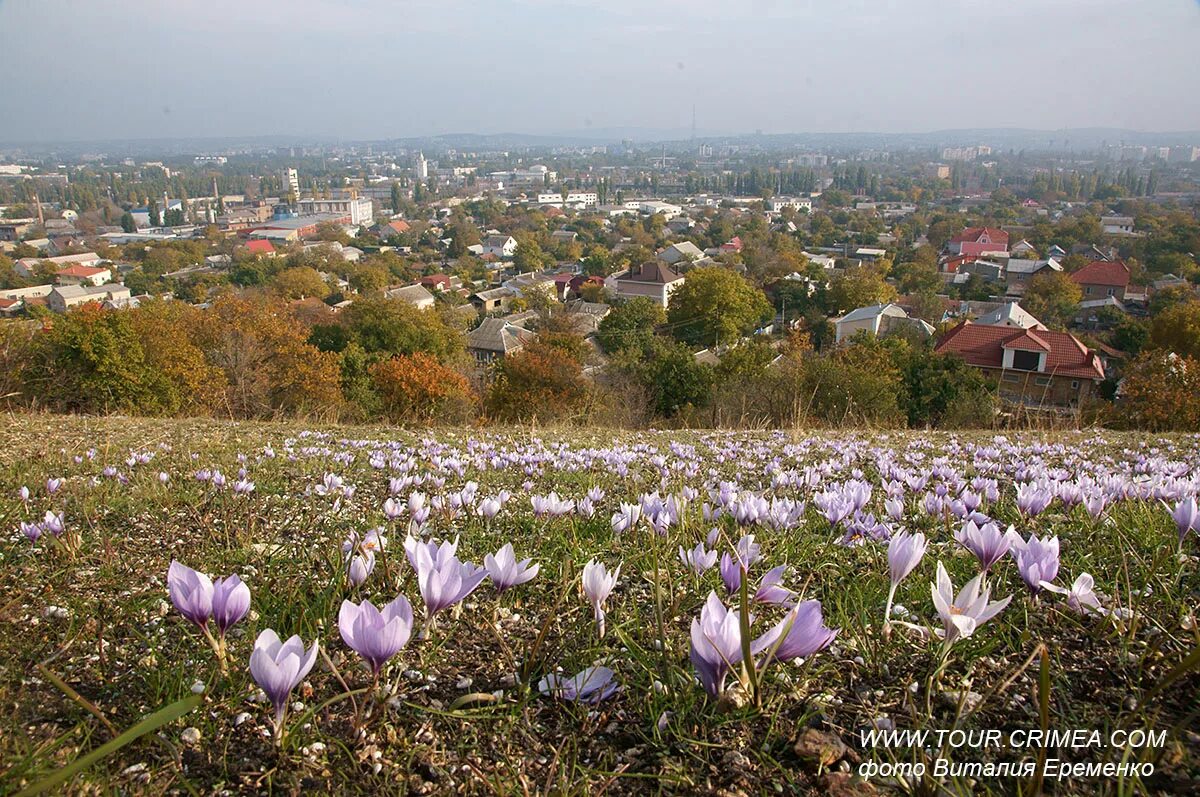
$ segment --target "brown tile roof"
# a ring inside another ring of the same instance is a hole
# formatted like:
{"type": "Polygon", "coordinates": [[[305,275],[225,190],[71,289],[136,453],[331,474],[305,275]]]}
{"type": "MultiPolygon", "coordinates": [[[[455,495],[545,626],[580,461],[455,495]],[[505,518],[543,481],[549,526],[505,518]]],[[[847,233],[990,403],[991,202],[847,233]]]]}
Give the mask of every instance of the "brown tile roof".
{"type": "Polygon", "coordinates": [[[1114,261],[1094,260],[1085,266],[1074,272],[1070,275],[1072,280],[1081,285],[1097,285],[1119,287],[1127,287],[1130,281],[1130,268],[1121,260],[1114,261]]]}
{"type": "Polygon", "coordinates": [[[1045,330],[1031,331],[1009,327],[976,324],[966,321],[948,331],[937,344],[935,350],[939,353],[957,353],[969,364],[983,368],[1003,368],[1004,348],[1026,348],[1030,338],[1046,346],[1042,350],[1047,352],[1045,374],[1103,380],[1104,370],[1098,355],[1069,333],[1045,330]]]}
{"type": "Polygon", "coordinates": [[[647,283],[666,284],[682,279],[684,275],[669,265],[658,261],[650,261],[642,264],[636,274],[632,270],[627,276],[620,278],[624,280],[647,283]]]}

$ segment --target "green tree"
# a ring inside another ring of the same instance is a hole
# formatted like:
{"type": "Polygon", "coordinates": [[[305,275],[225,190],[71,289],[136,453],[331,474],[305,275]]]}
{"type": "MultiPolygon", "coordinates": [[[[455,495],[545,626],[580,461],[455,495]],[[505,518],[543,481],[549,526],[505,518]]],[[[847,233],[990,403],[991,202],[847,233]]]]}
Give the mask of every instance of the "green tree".
{"type": "Polygon", "coordinates": [[[609,314],[600,322],[597,332],[597,340],[604,351],[610,354],[622,349],[630,349],[642,353],[648,352],[655,338],[654,329],[666,321],[666,313],[659,303],[645,297],[637,297],[613,307],[609,314]]]}
{"type": "Polygon", "coordinates": [[[1060,272],[1035,275],[1027,284],[1021,303],[1024,308],[1049,327],[1055,329],[1065,329],[1072,321],[1078,310],[1078,305],[1082,298],[1081,288],[1067,274],[1060,272]]]}
{"type": "Polygon", "coordinates": [[[419,310],[403,300],[366,297],[355,300],[341,315],[351,339],[360,345],[368,354],[401,355],[428,353],[444,362],[463,351],[464,344],[462,333],[447,325],[438,313],[419,310]]]}
{"type": "Polygon", "coordinates": [[[1192,300],[1176,304],[1166,309],[1153,318],[1150,327],[1150,341],[1158,348],[1195,359],[1200,359],[1200,301],[1192,300]]]}
{"type": "Polygon", "coordinates": [[[328,284],[315,269],[307,266],[301,266],[286,269],[275,275],[271,281],[272,288],[282,296],[289,299],[314,298],[323,299],[331,292],[328,284]]]}
{"type": "Polygon", "coordinates": [[[882,272],[871,266],[861,266],[847,271],[831,280],[825,296],[826,309],[830,315],[840,316],[856,308],[891,302],[896,298],[896,290],[886,280],[882,272]]]}
{"type": "Polygon", "coordinates": [[[706,266],[689,270],[684,280],[670,296],[667,315],[674,336],[685,343],[709,345],[733,342],[771,318],[774,312],[763,293],[736,273],[718,266],[706,266]]]}
{"type": "Polygon", "coordinates": [[[662,416],[671,417],[686,407],[701,407],[707,404],[711,396],[713,381],[712,369],[706,365],[699,363],[685,345],[664,340],[657,340],[646,363],[644,377],[656,411],[662,416]]]}
{"type": "Polygon", "coordinates": [[[131,212],[125,211],[120,218],[120,225],[123,231],[127,233],[134,233],[137,229],[136,222],[131,212]]]}

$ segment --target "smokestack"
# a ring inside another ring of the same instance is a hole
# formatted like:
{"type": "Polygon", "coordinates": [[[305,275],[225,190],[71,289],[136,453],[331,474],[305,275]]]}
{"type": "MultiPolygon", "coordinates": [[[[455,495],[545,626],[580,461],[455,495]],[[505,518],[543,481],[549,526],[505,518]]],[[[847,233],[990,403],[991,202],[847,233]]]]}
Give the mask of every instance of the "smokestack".
{"type": "Polygon", "coordinates": [[[33,199],[36,206],[39,225],[44,227],[44,215],[38,194],[34,192],[33,199]]]}

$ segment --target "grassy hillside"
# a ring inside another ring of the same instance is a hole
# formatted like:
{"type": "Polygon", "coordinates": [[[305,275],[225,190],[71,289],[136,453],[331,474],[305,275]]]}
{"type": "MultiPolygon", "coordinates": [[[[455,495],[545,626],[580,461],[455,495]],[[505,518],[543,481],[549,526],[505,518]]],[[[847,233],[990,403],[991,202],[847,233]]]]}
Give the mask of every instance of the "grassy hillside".
{"type": "Polygon", "coordinates": [[[1172,510],[1200,490],[1198,439],[1067,433],[1052,436],[654,433],[441,430],[415,433],[383,428],[14,416],[0,463],[0,662],[0,793],[37,784],[169,705],[185,712],[82,768],[52,791],[430,793],[864,793],[890,785],[917,792],[1032,791],[1037,777],[932,776],[934,762],[1143,762],[1150,767],[1126,778],[1071,777],[1052,784],[1059,793],[1091,794],[1110,784],[1127,791],[1184,792],[1200,787],[1196,734],[1198,546],[1195,530],[1179,534],[1172,510]],[[506,542],[541,567],[535,578],[498,594],[490,577],[428,628],[412,539],[459,540],[456,558],[479,565],[506,542]],[[165,577],[172,559],[214,577],[238,574],[251,590],[250,612],[227,634],[227,673],[202,633],[172,606],[165,577]],[[1023,538],[985,576],[991,599],[1012,601],[968,632],[940,617],[930,594],[940,561],[957,591],[982,570],[976,556],[957,540],[966,516],[1023,538]],[[753,651],[754,669],[732,661],[724,684],[706,692],[693,662],[707,654],[714,601],[738,615],[725,630],[740,638],[742,601],[753,603],[749,642],[777,626],[819,649],[800,659],[776,662],[771,647],[753,651]],[[868,729],[1097,729],[1104,744],[1073,749],[867,744],[860,733],[868,729]],[[257,636],[267,628],[321,647],[314,666],[293,692],[280,739],[248,665],[257,636]],[[415,612],[411,638],[375,678],[337,628],[343,599],[383,606],[403,593],[415,612]],[[1081,606],[1046,588],[1033,595],[1014,552],[1033,534],[1061,545],[1054,585],[1068,589],[1085,571],[1095,579],[1096,607],[1081,606]],[[927,535],[928,551],[897,587],[891,626],[884,625],[889,585],[888,538],[903,530],[927,535]],[[547,675],[596,674],[609,667],[617,690],[592,704],[542,684],[547,675]],[[580,584],[590,559],[621,570],[605,608],[604,636],[580,584]],[[924,777],[859,779],[860,761],[927,765],[924,777]],[[1113,731],[1164,730],[1162,742],[1143,747],[1114,744],[1113,731]],[[693,568],[679,554],[699,545],[728,564],[693,568]],[[348,565],[356,555],[374,564],[361,586],[349,584],[348,565]],[[387,536],[381,550],[365,553],[360,543],[371,528],[387,536]],[[534,514],[551,491],[570,506],[534,514]],[[729,591],[724,579],[740,575],[746,588],[729,591]],[[490,519],[484,501],[503,504],[490,519]]]}

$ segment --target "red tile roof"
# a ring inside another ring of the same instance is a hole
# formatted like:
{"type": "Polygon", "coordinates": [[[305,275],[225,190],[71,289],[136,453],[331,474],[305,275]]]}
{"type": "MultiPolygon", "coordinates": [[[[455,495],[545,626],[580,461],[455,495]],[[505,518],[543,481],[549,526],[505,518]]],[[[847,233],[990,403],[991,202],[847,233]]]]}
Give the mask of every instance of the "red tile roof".
{"type": "Polygon", "coordinates": [[[252,253],[257,254],[267,254],[275,252],[275,248],[269,240],[261,239],[254,239],[248,241],[246,245],[248,250],[252,253]]]}
{"type": "Polygon", "coordinates": [[[0,298],[0,309],[8,309],[20,303],[21,300],[18,299],[0,298]]]}
{"type": "MultiPolygon", "coordinates": [[[[966,321],[947,332],[937,344],[935,350],[939,353],[958,353],[969,364],[983,368],[1003,368],[1004,348],[1014,348],[1013,343],[1019,343],[1015,348],[1025,348],[1024,340],[1035,337],[1030,331],[1009,327],[976,324],[966,321]]],[[[1037,330],[1036,340],[1046,345],[1047,354],[1044,374],[1103,380],[1104,370],[1098,355],[1069,333],[1045,330],[1037,330]]]]}
{"type": "Polygon", "coordinates": [[[981,227],[964,228],[964,230],[950,239],[950,243],[978,242],[986,235],[990,242],[994,243],[1007,245],[1009,238],[1009,233],[999,228],[981,227]]]}
{"type": "Polygon", "coordinates": [[[109,269],[94,267],[89,267],[77,265],[73,265],[59,270],[55,273],[59,276],[63,276],[85,278],[92,277],[105,272],[109,272],[109,269]]]}
{"type": "Polygon", "coordinates": [[[1017,349],[1029,351],[1040,351],[1051,352],[1051,346],[1037,334],[1029,330],[1025,330],[1024,333],[1013,337],[1003,342],[1002,348],[1009,349],[1017,349]]]}
{"type": "Polygon", "coordinates": [[[1095,285],[1119,287],[1127,287],[1130,281],[1130,270],[1124,262],[1119,260],[1115,261],[1094,260],[1070,275],[1072,280],[1081,285],[1095,285]]]}
{"type": "Polygon", "coordinates": [[[400,219],[395,219],[388,222],[385,226],[393,230],[398,233],[403,233],[409,231],[411,228],[409,224],[405,221],[400,219]]]}

